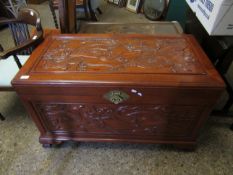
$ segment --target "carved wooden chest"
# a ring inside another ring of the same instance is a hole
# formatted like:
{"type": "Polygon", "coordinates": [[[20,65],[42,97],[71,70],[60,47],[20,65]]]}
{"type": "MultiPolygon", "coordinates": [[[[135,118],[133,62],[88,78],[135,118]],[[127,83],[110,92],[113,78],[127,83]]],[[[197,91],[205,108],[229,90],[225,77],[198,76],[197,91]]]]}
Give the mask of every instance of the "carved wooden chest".
{"type": "Polygon", "coordinates": [[[58,35],[47,38],[36,50],[31,56],[29,60],[16,76],[12,83],[40,132],[40,141],[43,145],[56,144],[69,140],[82,141],[91,141],[153,143],[175,144],[181,147],[190,148],[195,145],[199,130],[206,120],[210,112],[224,88],[224,83],[208,59],[191,35],[171,36],[117,35],[100,34],[96,35],[83,35],[58,35]]]}

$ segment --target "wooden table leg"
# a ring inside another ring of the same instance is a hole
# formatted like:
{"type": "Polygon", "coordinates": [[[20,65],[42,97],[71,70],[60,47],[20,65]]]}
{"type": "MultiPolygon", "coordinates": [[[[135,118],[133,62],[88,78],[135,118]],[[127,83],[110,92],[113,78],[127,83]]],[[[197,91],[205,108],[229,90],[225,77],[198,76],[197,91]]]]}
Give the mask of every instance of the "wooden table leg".
{"type": "Polygon", "coordinates": [[[76,33],[76,1],[74,0],[59,0],[58,8],[59,12],[59,16],[60,22],[61,33],[76,33]]]}
{"type": "Polygon", "coordinates": [[[195,151],[196,147],[196,144],[176,144],[175,147],[181,150],[186,151],[195,151]]]}
{"type": "Polygon", "coordinates": [[[1,121],[5,120],[5,118],[0,112],[0,120],[3,120],[1,121]]]}
{"type": "Polygon", "coordinates": [[[90,14],[92,22],[93,21],[98,21],[97,18],[97,17],[92,7],[91,2],[92,1],[88,0],[88,7],[90,14]]]}

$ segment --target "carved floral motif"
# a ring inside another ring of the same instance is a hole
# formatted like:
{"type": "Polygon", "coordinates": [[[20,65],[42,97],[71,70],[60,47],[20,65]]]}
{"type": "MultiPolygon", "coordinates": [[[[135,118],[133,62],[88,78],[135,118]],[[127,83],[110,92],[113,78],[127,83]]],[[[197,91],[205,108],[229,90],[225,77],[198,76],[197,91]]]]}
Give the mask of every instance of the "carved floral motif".
{"type": "MultiPolygon", "coordinates": [[[[147,105],[143,106],[129,105],[122,105],[82,104],[38,104],[40,110],[43,118],[47,121],[48,129],[54,131],[58,130],[75,132],[82,133],[101,133],[108,134],[112,133],[117,134],[144,134],[155,135],[162,130],[168,130],[171,132],[178,131],[185,128],[190,130],[189,126],[192,121],[200,114],[201,108],[197,110],[190,106],[184,107],[177,107],[158,105],[147,105]],[[188,124],[184,124],[185,121],[188,124]]],[[[180,133],[184,133],[183,131],[180,133]]]]}
{"type": "Polygon", "coordinates": [[[141,73],[139,72],[148,73],[196,73],[200,74],[204,73],[199,62],[188,45],[187,41],[183,38],[163,39],[147,39],[137,38],[131,39],[127,38],[121,39],[101,39],[90,38],[80,39],[74,38],[76,39],[56,39],[52,41],[47,51],[45,52],[36,69],[38,71],[64,71],[87,72],[99,72],[103,73],[114,72],[122,72],[141,73]]]}

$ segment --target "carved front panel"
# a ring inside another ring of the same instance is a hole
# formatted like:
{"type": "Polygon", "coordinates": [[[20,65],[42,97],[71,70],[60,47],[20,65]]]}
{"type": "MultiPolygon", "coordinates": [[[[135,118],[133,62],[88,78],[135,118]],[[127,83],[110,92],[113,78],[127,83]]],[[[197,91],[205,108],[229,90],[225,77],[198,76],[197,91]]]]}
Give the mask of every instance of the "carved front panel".
{"type": "Polygon", "coordinates": [[[186,39],[181,37],[169,38],[155,38],[157,37],[145,38],[139,37],[129,38],[125,37],[121,38],[89,38],[75,37],[73,38],[54,38],[49,44],[49,46],[42,55],[39,62],[33,70],[35,72],[77,72],[88,73],[92,72],[99,73],[174,73],[197,74],[206,74],[198,60],[189,43],[186,39]]]}
{"type": "Polygon", "coordinates": [[[75,104],[37,104],[36,106],[49,132],[50,131],[62,131],[78,133],[99,134],[109,134],[132,135],[136,136],[139,135],[143,136],[150,135],[165,135],[186,136],[190,134],[194,126],[202,111],[203,107],[197,106],[196,107],[190,106],[180,106],[158,105],[143,105],[139,106],[133,105],[118,105],[96,104],[75,104]]]}

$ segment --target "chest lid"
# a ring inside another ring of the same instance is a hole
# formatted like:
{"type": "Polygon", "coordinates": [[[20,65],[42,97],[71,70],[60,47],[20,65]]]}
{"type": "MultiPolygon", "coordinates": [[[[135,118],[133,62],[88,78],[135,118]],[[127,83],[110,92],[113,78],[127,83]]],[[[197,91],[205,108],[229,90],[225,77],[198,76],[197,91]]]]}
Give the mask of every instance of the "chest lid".
{"type": "Polygon", "coordinates": [[[94,85],[92,84],[110,85],[114,84],[123,85],[131,85],[172,86],[194,86],[196,85],[210,87],[223,87],[223,82],[215,69],[192,36],[187,35],[173,36],[130,35],[88,34],[76,34],[74,35],[56,35],[46,38],[44,42],[34,51],[26,65],[22,68],[13,81],[13,85],[31,84],[42,84],[46,85],[50,84],[94,85]]]}

